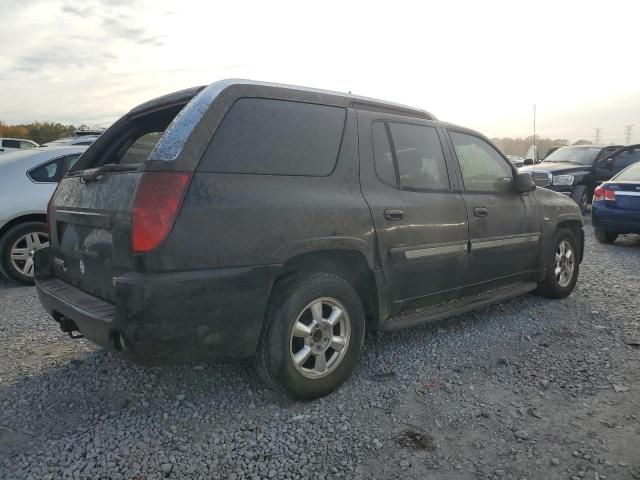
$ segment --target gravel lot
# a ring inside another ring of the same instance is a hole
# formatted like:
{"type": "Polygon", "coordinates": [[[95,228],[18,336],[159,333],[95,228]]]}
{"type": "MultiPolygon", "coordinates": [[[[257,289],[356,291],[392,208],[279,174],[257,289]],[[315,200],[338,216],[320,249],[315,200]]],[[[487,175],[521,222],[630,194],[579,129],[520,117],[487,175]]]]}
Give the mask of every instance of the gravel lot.
{"type": "Polygon", "coordinates": [[[343,388],[326,398],[308,403],[290,402],[259,385],[249,362],[149,368],[131,365],[85,341],[69,340],[42,311],[33,288],[17,287],[0,281],[0,479],[104,478],[109,479],[216,478],[224,479],[261,478],[580,479],[640,479],[640,346],[627,345],[640,338],[640,237],[624,236],[613,245],[597,245],[588,226],[586,256],[575,293],[564,301],[549,301],[530,295],[435,325],[380,335],[368,335],[361,365],[343,388]]]}

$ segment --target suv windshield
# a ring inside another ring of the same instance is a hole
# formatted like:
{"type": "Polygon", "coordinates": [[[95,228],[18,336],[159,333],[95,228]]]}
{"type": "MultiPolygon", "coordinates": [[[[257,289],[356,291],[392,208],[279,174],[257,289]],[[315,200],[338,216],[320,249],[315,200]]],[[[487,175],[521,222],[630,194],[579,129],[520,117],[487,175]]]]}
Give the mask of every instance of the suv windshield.
{"type": "Polygon", "coordinates": [[[583,165],[592,165],[601,149],[596,147],[564,147],[557,150],[544,159],[543,162],[564,162],[575,163],[583,165]]]}

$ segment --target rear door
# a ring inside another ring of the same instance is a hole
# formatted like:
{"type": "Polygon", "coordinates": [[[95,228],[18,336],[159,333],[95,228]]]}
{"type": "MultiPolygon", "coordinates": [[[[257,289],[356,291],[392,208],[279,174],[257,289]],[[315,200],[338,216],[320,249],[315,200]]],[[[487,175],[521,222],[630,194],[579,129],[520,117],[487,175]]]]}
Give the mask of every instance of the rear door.
{"type": "Polygon", "coordinates": [[[468,214],[470,245],[469,263],[464,279],[464,283],[469,293],[516,282],[527,276],[533,268],[539,251],[541,232],[541,221],[534,194],[528,193],[519,193],[513,190],[513,180],[514,170],[508,162],[493,146],[483,139],[470,133],[449,130],[452,152],[457,158],[463,189],[463,195],[468,214]]]}
{"type": "Polygon", "coordinates": [[[620,149],[604,157],[602,161],[598,163],[597,168],[602,174],[602,177],[609,177],[601,180],[606,180],[612,177],[631,165],[640,161],[640,145],[631,145],[620,149]]]}
{"type": "Polygon", "coordinates": [[[456,296],[467,264],[467,215],[462,197],[444,154],[441,133],[432,122],[392,116],[385,117],[369,112],[358,111],[358,121],[360,138],[361,178],[363,193],[371,211],[375,227],[379,254],[385,277],[389,285],[392,299],[397,308],[433,304],[456,296]]]}
{"type": "MultiPolygon", "coordinates": [[[[617,146],[607,146],[609,147],[604,147],[598,156],[594,164],[595,175],[594,182],[598,184],[608,180],[623,169],[618,167],[613,159],[613,154],[619,151],[623,147],[617,146]]],[[[617,164],[621,164],[619,160],[617,164]]]]}

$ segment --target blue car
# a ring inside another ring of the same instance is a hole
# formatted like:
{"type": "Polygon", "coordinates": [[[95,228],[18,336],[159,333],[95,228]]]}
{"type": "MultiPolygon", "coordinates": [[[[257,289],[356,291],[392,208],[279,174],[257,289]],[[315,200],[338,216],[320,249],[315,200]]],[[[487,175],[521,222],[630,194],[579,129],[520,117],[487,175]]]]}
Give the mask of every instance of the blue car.
{"type": "Polygon", "coordinates": [[[615,241],[619,234],[632,233],[640,234],[640,162],[633,164],[612,178],[595,189],[592,204],[592,222],[597,240],[603,243],[611,243],[615,241]]]}

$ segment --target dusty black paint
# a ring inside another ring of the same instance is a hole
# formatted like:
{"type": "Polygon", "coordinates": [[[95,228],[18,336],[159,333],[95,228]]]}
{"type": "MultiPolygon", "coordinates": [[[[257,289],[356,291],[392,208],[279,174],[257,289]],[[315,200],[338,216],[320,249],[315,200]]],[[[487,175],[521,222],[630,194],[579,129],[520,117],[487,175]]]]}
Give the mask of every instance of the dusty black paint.
{"type": "Polygon", "coordinates": [[[465,191],[448,131],[453,130],[483,137],[475,132],[438,121],[425,111],[337,93],[245,81],[225,81],[205,88],[197,87],[145,103],[117,122],[85,153],[78,165],[61,183],[53,201],[51,247],[38,253],[36,273],[40,300],[54,318],[69,317],[88,338],[111,349],[115,333],[124,335],[128,353],[136,357],[189,358],[209,354],[242,357],[253,355],[261,330],[265,309],[275,281],[299,270],[330,271],[353,283],[375,328],[387,328],[389,318],[416,308],[434,308],[443,315],[443,303],[515,284],[514,292],[523,292],[522,283],[541,280],[550,250],[549,240],[560,226],[571,228],[582,241],[582,218],[573,201],[548,190],[477,195],[465,191]],[[256,97],[324,104],[346,108],[347,114],[338,161],[332,174],[321,177],[212,173],[198,170],[199,161],[226,112],[238,98],[256,97]],[[371,142],[371,124],[379,120],[435,126],[442,146],[452,187],[447,192],[403,192],[381,182],[375,173],[371,142]],[[169,237],[152,253],[134,254],[131,250],[131,212],[138,184],[145,171],[179,171],[193,174],[186,196],[169,237]],[[167,131],[137,172],[107,173],[94,182],[82,183],[82,171],[118,159],[136,133],[157,125],[168,125],[167,131]],[[480,249],[476,243],[521,237],[528,234],[540,235],[538,240],[525,244],[516,242],[502,248],[480,249]],[[472,212],[479,205],[488,212],[488,218],[475,218],[472,212]],[[388,209],[403,212],[398,218],[388,219],[388,209]]]}

